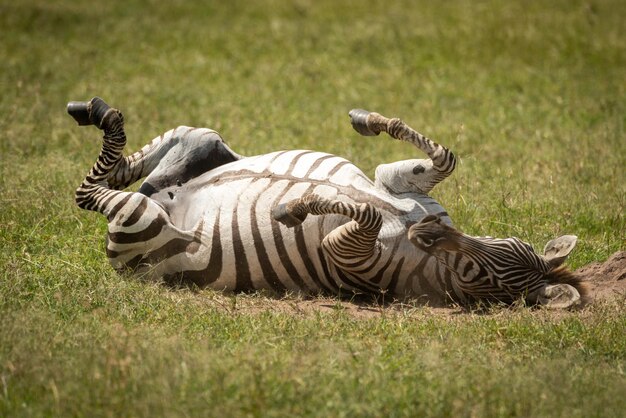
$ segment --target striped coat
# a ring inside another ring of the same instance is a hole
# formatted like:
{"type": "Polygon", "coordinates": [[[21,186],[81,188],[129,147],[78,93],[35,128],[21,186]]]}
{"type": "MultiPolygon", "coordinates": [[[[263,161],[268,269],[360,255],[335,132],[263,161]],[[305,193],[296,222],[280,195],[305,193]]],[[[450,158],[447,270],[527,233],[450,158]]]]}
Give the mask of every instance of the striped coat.
{"type": "Polygon", "coordinates": [[[121,153],[126,141],[121,113],[97,98],[89,102],[71,102],[68,109],[80,124],[94,124],[105,132],[101,155],[75,194],[78,206],[102,213],[109,219],[106,251],[113,268],[173,283],[190,282],[199,286],[238,291],[264,290],[351,295],[355,293],[378,294],[384,293],[400,298],[411,297],[435,304],[451,301],[466,303],[481,299],[509,302],[523,296],[540,303],[554,286],[578,293],[567,306],[577,303],[583,289],[568,275],[556,271],[550,260],[564,260],[573,246],[571,237],[555,241],[553,255],[537,255],[531,248],[515,239],[498,240],[469,237],[455,230],[445,209],[427,193],[454,170],[457,160],[449,150],[411,129],[403,121],[360,110],[350,112],[354,128],[365,136],[386,132],[392,137],[411,143],[428,155],[429,159],[412,159],[378,166],[374,183],[363,172],[347,160],[331,154],[302,150],[282,151],[245,158],[232,151],[214,130],[180,127],[163,134],[141,150],[125,158],[121,153]],[[119,191],[141,178],[146,178],[138,192],[119,191]],[[499,261],[488,259],[491,253],[507,259],[501,268],[499,261]],[[450,247],[466,245],[467,251],[450,247]]]}

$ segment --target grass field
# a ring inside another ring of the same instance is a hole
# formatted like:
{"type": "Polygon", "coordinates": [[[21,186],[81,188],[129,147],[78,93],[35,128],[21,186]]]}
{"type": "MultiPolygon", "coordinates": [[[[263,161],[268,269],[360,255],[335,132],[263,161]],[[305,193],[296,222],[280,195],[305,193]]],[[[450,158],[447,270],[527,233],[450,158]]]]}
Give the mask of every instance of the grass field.
{"type": "Polygon", "coordinates": [[[381,138],[360,138],[350,127],[346,111],[357,106],[402,118],[415,128],[453,149],[461,160],[455,174],[434,191],[461,230],[471,234],[521,237],[539,249],[558,234],[578,234],[579,246],[568,262],[573,269],[626,249],[626,143],[625,136],[626,12],[621,0],[500,2],[496,1],[243,1],[213,2],[0,0],[0,297],[0,417],[39,416],[499,416],[619,417],[626,411],[626,299],[601,302],[577,312],[552,313],[524,308],[442,313],[427,307],[396,305],[364,320],[349,314],[339,305],[329,311],[298,311],[299,298],[276,301],[261,295],[228,295],[206,290],[174,290],[116,275],[107,264],[104,252],[105,218],[75,208],[72,195],[98,154],[100,134],[93,128],[78,128],[65,112],[65,103],[98,95],[125,112],[130,152],[160,133],[180,124],[217,128],[236,151],[248,155],[288,148],[313,148],[346,156],[372,175],[376,164],[413,157],[413,148],[381,138]],[[293,310],[274,309],[279,301],[293,310]]]}

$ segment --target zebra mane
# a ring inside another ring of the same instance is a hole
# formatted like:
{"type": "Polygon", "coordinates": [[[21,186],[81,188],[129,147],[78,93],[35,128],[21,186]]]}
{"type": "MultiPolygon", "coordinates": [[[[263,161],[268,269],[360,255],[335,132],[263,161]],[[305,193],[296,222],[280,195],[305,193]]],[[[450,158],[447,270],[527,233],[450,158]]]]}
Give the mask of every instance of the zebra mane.
{"type": "Polygon", "coordinates": [[[567,284],[573,286],[579,293],[583,304],[587,304],[591,299],[589,284],[579,275],[571,271],[565,266],[561,265],[550,270],[546,273],[545,278],[548,284],[567,284]]]}

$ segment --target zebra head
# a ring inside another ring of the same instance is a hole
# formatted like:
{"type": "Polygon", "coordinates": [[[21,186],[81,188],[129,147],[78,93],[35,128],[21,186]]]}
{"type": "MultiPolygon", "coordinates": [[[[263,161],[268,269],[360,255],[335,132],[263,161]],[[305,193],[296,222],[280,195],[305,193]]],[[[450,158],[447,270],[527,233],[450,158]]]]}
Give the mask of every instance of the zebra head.
{"type": "Polygon", "coordinates": [[[408,233],[409,240],[420,249],[433,256],[443,263],[456,279],[456,283],[466,296],[472,299],[483,299],[511,303],[523,296],[527,301],[555,308],[565,308],[577,306],[585,301],[587,294],[587,288],[580,278],[561,265],[575,246],[577,238],[571,235],[562,236],[547,243],[543,255],[536,254],[530,245],[516,238],[497,239],[489,237],[472,237],[462,233],[442,222],[438,216],[428,215],[418,223],[411,226],[408,233]]]}

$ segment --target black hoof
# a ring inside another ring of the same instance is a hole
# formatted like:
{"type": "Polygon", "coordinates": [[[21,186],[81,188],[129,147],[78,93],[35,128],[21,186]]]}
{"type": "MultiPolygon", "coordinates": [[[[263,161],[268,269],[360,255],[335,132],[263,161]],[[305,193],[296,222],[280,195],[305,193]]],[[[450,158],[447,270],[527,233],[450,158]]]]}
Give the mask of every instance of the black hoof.
{"type": "Polygon", "coordinates": [[[359,133],[364,136],[375,136],[379,134],[372,131],[367,127],[367,117],[371,112],[361,109],[352,109],[349,113],[351,120],[352,127],[359,133]]]}
{"type": "Polygon", "coordinates": [[[89,102],[84,102],[72,101],[67,104],[67,112],[75,119],[79,126],[84,126],[91,125],[92,123],[89,117],[89,102]]]}
{"type": "Polygon", "coordinates": [[[291,214],[287,209],[287,204],[280,204],[275,207],[272,211],[272,217],[277,221],[283,224],[289,228],[291,228],[301,224],[304,220],[297,217],[291,214]]]}
{"type": "Polygon", "coordinates": [[[67,112],[78,122],[79,126],[83,126],[94,125],[101,129],[102,121],[107,112],[111,107],[98,97],[94,97],[91,101],[87,102],[72,101],[67,104],[67,112]]]}

